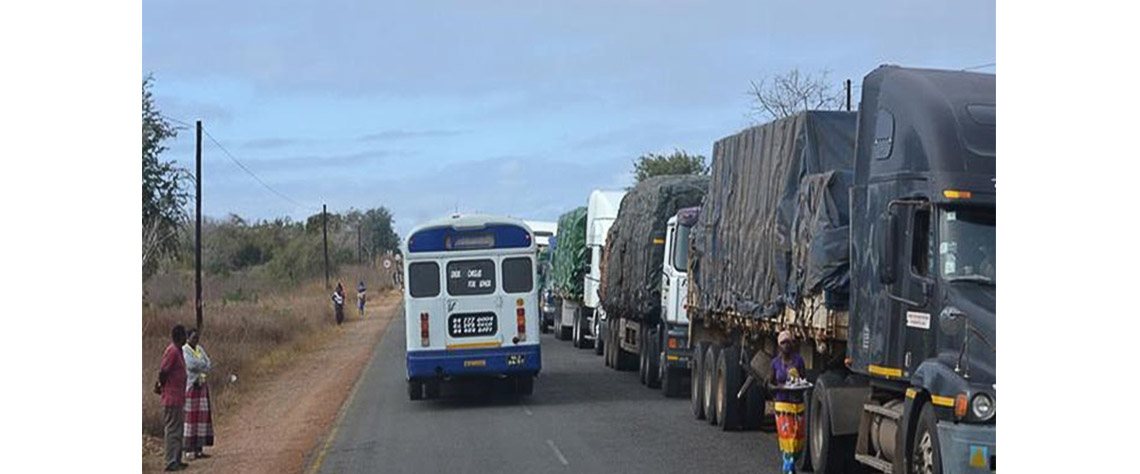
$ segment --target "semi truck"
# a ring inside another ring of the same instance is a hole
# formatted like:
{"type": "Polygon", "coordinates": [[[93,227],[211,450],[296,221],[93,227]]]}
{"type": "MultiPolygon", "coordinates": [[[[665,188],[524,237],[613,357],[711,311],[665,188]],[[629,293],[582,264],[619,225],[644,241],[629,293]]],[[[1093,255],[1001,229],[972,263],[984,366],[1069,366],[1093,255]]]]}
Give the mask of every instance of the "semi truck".
{"type": "Polygon", "coordinates": [[[534,231],[536,249],[536,269],[538,277],[537,285],[539,293],[541,321],[540,322],[541,332],[545,333],[550,331],[553,326],[553,294],[551,276],[552,267],[551,262],[553,250],[556,243],[557,222],[525,220],[524,222],[534,231]]]}
{"type": "Polygon", "coordinates": [[[688,323],[682,312],[662,304],[669,301],[668,294],[682,284],[676,275],[663,274],[663,265],[666,260],[668,223],[672,219],[675,225],[678,211],[700,205],[709,183],[708,176],[683,175],[650,177],[638,184],[623,199],[617,216],[609,232],[603,259],[600,298],[605,316],[603,328],[605,365],[618,370],[638,369],[640,381],[651,388],[666,387],[666,395],[679,396],[682,387],[680,379],[689,367],[688,355],[681,351],[687,332],[688,323]]]}
{"type": "Polygon", "coordinates": [[[582,305],[584,274],[586,261],[585,237],[586,233],[586,207],[582,206],[562,214],[558,219],[557,240],[552,260],[552,277],[554,300],[554,322],[553,331],[556,339],[569,340],[574,330],[574,319],[582,305]]]}
{"type": "Polygon", "coordinates": [[[937,473],[994,472],[996,460],[996,302],[995,75],[882,66],[864,77],[859,112],[806,112],[748,129],[714,143],[710,188],[690,237],[688,309],[690,342],[694,352],[691,400],[694,415],[730,429],[738,426],[749,407],[742,394],[768,377],[779,330],[795,334],[813,386],[804,393],[808,448],[798,463],[823,474],[873,469],[885,473],[937,473]]]}
{"type": "Polygon", "coordinates": [[[581,314],[575,325],[578,329],[579,347],[592,347],[596,355],[603,355],[604,341],[596,336],[601,333],[601,324],[605,309],[600,305],[599,291],[601,280],[601,264],[609,230],[617,216],[621,203],[627,191],[619,190],[604,190],[598,189],[592,191],[588,198],[587,211],[587,226],[586,243],[588,259],[584,280],[584,299],[581,314]]]}

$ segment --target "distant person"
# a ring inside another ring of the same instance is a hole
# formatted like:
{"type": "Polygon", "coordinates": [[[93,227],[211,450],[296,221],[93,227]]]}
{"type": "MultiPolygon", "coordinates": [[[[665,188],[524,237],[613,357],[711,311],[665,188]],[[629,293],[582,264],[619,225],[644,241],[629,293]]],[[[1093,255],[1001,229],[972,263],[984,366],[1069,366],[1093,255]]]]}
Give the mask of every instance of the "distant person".
{"type": "Polygon", "coordinates": [[[365,303],[366,293],[366,289],[364,281],[360,280],[357,288],[358,308],[359,317],[363,318],[364,316],[365,303]]]}
{"type": "Polygon", "coordinates": [[[186,342],[186,330],[180,323],[172,327],[171,336],[172,343],[167,346],[162,357],[158,379],[153,391],[162,396],[166,471],[175,471],[189,466],[181,460],[183,436],[184,408],[187,377],[187,371],[181,346],[186,342]]]}
{"type": "Polygon", "coordinates": [[[334,311],[336,323],[339,325],[343,322],[344,316],[343,306],[345,299],[344,290],[342,285],[339,281],[332,296],[332,300],[334,304],[334,311]]]}
{"type": "Polygon", "coordinates": [[[183,448],[187,455],[193,454],[194,459],[209,458],[203,451],[204,446],[214,446],[214,432],[212,422],[211,403],[207,380],[207,375],[213,366],[204,348],[199,343],[199,330],[190,328],[188,339],[182,350],[185,361],[188,376],[184,415],[184,433],[183,448]]]}
{"type": "Polygon", "coordinates": [[[793,385],[802,380],[806,374],[805,363],[801,356],[795,352],[795,341],[790,331],[784,330],[779,333],[778,338],[779,355],[772,360],[768,384],[770,389],[775,392],[775,400],[774,409],[777,427],[779,448],[782,455],[782,472],[786,474],[795,473],[795,461],[802,453],[806,431],[804,416],[803,390],[785,390],[788,385],[793,385]]]}

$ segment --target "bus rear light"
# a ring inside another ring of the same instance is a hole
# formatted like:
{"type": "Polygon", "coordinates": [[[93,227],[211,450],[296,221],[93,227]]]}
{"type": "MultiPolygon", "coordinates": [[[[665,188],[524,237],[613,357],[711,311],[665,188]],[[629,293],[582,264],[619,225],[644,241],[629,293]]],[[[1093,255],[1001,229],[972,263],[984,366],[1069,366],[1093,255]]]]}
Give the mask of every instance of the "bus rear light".
{"type": "Polygon", "coordinates": [[[430,344],[429,329],[429,312],[421,312],[420,317],[421,341],[421,345],[424,347],[428,347],[430,344]]]}
{"type": "Polygon", "coordinates": [[[525,313],[525,309],[521,307],[516,309],[517,321],[517,325],[518,341],[526,341],[526,328],[525,313]]]}

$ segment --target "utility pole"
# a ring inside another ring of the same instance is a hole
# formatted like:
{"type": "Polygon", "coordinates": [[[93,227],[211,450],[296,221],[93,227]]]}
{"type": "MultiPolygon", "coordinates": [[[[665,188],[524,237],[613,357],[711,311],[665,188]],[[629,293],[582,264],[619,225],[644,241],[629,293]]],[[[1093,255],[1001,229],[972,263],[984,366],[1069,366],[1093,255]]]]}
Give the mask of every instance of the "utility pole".
{"type": "Polygon", "coordinates": [[[847,79],[845,82],[846,96],[846,111],[851,112],[851,80],[847,79]]]}
{"type": "Polygon", "coordinates": [[[329,263],[327,239],[327,205],[323,204],[322,207],[322,219],[324,250],[325,276],[326,278],[326,289],[330,289],[329,274],[329,263]]]}
{"type": "Polygon", "coordinates": [[[203,326],[202,286],[201,267],[201,238],[202,216],[201,206],[202,192],[202,174],[201,170],[202,152],[202,120],[196,120],[196,168],[195,181],[196,185],[195,200],[196,217],[195,238],[195,297],[196,327],[200,333],[203,326]]]}
{"type": "Polygon", "coordinates": [[[362,250],[362,243],[361,239],[362,231],[362,223],[358,223],[358,264],[363,263],[362,250]]]}

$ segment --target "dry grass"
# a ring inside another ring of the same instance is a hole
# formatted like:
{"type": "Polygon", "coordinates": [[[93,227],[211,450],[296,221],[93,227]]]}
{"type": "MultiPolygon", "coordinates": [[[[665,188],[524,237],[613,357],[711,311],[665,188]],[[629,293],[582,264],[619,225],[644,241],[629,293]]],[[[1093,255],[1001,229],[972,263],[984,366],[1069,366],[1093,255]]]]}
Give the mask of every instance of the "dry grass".
{"type": "MultiPolygon", "coordinates": [[[[331,337],[335,324],[331,302],[322,278],[299,285],[276,284],[254,271],[225,278],[205,279],[203,291],[204,330],[200,341],[214,364],[210,379],[212,400],[215,412],[226,413],[239,402],[243,388],[271,375],[296,354],[318,348],[331,337]],[[229,381],[231,373],[238,376],[236,384],[229,381]]],[[[143,303],[142,339],[143,361],[141,383],[143,392],[142,427],[144,442],[148,436],[162,436],[161,399],[150,391],[155,381],[162,352],[169,343],[171,327],[179,323],[189,328],[195,324],[193,299],[194,283],[192,274],[169,274],[154,276],[143,285],[147,301],[143,303]]],[[[364,279],[372,298],[391,286],[390,278],[382,277],[379,269],[362,266],[344,266],[332,279],[333,287],[339,278],[346,288],[346,318],[355,316],[355,289],[357,280],[364,279]]]]}

